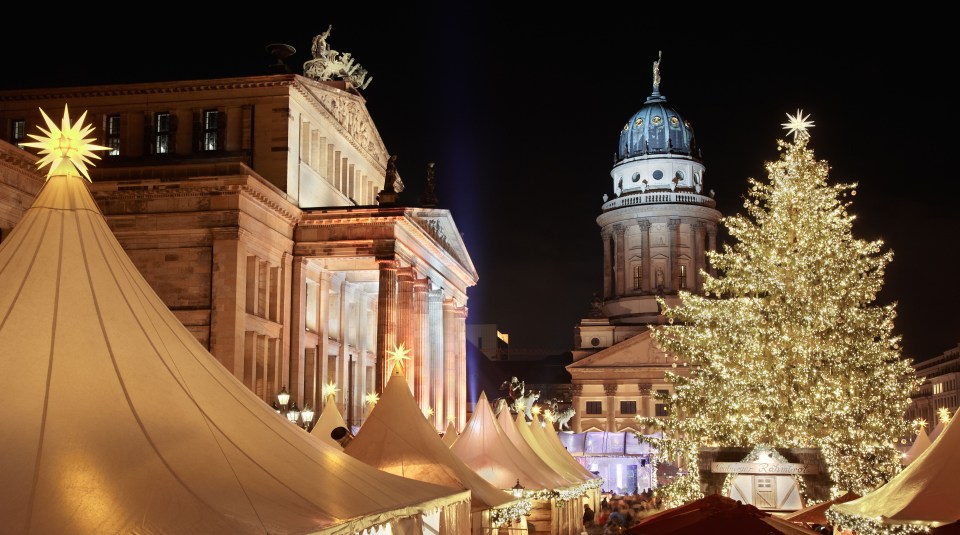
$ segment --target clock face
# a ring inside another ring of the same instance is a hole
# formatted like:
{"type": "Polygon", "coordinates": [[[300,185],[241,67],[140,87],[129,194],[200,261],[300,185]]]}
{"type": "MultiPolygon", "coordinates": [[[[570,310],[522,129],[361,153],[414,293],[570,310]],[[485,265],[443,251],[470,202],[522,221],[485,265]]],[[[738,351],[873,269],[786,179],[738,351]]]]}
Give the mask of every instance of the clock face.
{"type": "Polygon", "coordinates": [[[656,125],[660,125],[662,122],[662,118],[659,116],[654,116],[652,119],[653,124],[656,125]]]}
{"type": "Polygon", "coordinates": [[[662,170],[655,170],[653,173],[653,178],[656,180],[660,180],[663,178],[664,174],[662,170]]]}

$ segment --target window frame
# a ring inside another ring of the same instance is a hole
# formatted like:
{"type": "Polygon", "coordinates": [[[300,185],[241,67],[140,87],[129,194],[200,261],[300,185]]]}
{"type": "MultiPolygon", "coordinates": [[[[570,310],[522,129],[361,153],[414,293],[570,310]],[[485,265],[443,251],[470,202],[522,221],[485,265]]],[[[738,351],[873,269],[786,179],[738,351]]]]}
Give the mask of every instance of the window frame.
{"type": "Polygon", "coordinates": [[[172,113],[168,111],[154,113],[153,136],[153,153],[159,155],[170,154],[172,147],[171,137],[173,132],[172,125],[172,113]],[[162,125],[162,118],[166,119],[162,125]],[[161,140],[166,142],[161,144],[161,140]]]}
{"type": "Polygon", "coordinates": [[[585,401],[585,415],[603,415],[603,401],[585,401]],[[591,408],[596,408],[596,411],[591,411],[591,408]]]}

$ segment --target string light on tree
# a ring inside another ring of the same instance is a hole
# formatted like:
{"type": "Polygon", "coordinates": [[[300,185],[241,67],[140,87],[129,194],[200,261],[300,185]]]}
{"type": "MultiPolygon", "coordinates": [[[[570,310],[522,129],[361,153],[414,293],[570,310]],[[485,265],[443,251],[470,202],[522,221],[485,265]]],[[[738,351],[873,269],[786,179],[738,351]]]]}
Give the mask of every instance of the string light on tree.
{"type": "MultiPolygon", "coordinates": [[[[680,291],[680,305],[670,308],[661,300],[667,324],[653,328],[651,333],[662,350],[688,361],[693,368],[689,378],[668,372],[675,391],[669,396],[659,396],[670,408],[666,418],[637,418],[642,425],[665,431],[665,437],[654,444],[664,450],[661,461],[679,454],[694,475],[699,444],[746,448],[765,443],[775,447],[816,447],[822,452],[836,486],[864,494],[900,471],[900,454],[894,445],[910,428],[902,417],[910,401],[910,393],[920,385],[908,360],[901,359],[900,338],[893,333],[896,305],[874,305],[893,252],[883,250],[883,242],[858,240],[851,231],[855,216],[848,212],[854,184],[828,184],[828,163],[817,160],[808,145],[813,121],[800,110],[783,125],[794,142],[779,141],[780,159],[766,164],[767,181],[750,179],[743,214],[722,219],[734,243],[707,255],[718,276],[702,271],[704,296],[680,291]]],[[[697,497],[700,482],[681,478],[681,485],[663,491],[681,503],[697,497]]]]}

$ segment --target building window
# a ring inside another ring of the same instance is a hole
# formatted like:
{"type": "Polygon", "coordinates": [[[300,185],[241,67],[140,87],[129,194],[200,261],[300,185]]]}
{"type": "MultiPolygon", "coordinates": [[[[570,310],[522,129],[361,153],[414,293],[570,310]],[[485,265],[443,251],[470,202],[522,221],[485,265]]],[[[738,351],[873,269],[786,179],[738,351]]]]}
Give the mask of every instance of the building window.
{"type": "Polygon", "coordinates": [[[682,264],[679,266],[680,270],[680,288],[687,289],[687,274],[686,265],[682,264]]]}
{"type": "Polygon", "coordinates": [[[154,154],[167,154],[171,152],[171,114],[168,112],[160,112],[155,114],[154,121],[154,154]]]}
{"type": "Polygon", "coordinates": [[[120,115],[108,115],[105,119],[106,144],[110,149],[107,154],[110,156],[116,156],[120,154],[120,115]]]}
{"type": "Polygon", "coordinates": [[[602,401],[586,401],[586,414],[593,415],[598,415],[602,414],[602,401]]]}
{"type": "Polygon", "coordinates": [[[202,150],[207,151],[216,151],[222,149],[222,113],[217,110],[205,110],[203,113],[203,135],[202,150]]]}
{"type": "Polygon", "coordinates": [[[668,405],[666,404],[659,403],[655,405],[655,417],[668,417],[668,405]]]}
{"type": "Polygon", "coordinates": [[[11,129],[11,134],[10,139],[12,144],[17,146],[23,149],[22,143],[26,142],[26,125],[25,120],[21,119],[12,120],[11,129]]]}
{"type": "Polygon", "coordinates": [[[935,395],[942,394],[943,392],[943,383],[936,383],[934,384],[933,385],[933,394],[935,395]]]}
{"type": "Polygon", "coordinates": [[[636,401],[632,400],[630,401],[620,401],[620,414],[637,414],[636,405],[636,401]]]}
{"type": "Polygon", "coordinates": [[[640,290],[642,283],[642,274],[641,265],[635,265],[633,268],[633,278],[634,290],[640,290]]]}

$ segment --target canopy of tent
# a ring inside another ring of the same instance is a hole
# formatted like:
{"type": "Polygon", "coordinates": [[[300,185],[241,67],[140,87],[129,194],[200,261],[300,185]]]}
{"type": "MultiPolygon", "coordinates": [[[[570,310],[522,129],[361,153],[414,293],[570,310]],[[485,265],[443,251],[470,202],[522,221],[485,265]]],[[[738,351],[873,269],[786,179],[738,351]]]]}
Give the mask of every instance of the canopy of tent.
{"type": "Polygon", "coordinates": [[[447,425],[446,429],[442,437],[442,442],[449,447],[452,447],[458,438],[458,434],[454,425],[453,421],[449,421],[447,425]]]}
{"type": "Polygon", "coordinates": [[[926,450],[930,446],[931,442],[923,427],[921,427],[916,438],[911,446],[903,456],[902,463],[905,466],[910,464],[926,450]]]}
{"type": "Polygon", "coordinates": [[[862,530],[865,526],[888,525],[908,525],[937,527],[957,522],[960,518],[960,494],[958,484],[960,472],[960,426],[955,424],[956,417],[945,425],[939,437],[908,466],[884,485],[856,500],[832,506],[825,514],[834,526],[862,530]]]}
{"type": "Polygon", "coordinates": [[[497,417],[499,428],[521,454],[527,463],[531,467],[539,474],[550,476],[551,488],[559,488],[580,485],[582,480],[566,473],[566,471],[558,471],[539,454],[523,437],[517,425],[510,415],[510,411],[504,408],[497,417]]]}
{"type": "Polygon", "coordinates": [[[0,247],[0,404],[4,432],[0,433],[0,515],[5,533],[203,533],[207,534],[357,532],[372,526],[403,521],[448,505],[465,507],[469,493],[385,474],[324,444],[282,418],[222,366],[171,313],[135,267],[111,231],[82,178],[57,161],[61,173],[50,177],[18,225],[0,247]]]}
{"type": "Polygon", "coordinates": [[[746,505],[727,497],[718,495],[710,495],[682,506],[666,510],[643,519],[635,525],[623,531],[624,535],[695,535],[707,533],[718,535],[811,535],[815,532],[760,510],[752,505],[746,505]]]}
{"type": "Polygon", "coordinates": [[[472,509],[476,511],[504,506],[515,501],[515,498],[488,482],[462,462],[441,440],[435,429],[426,419],[417,406],[404,376],[400,373],[393,372],[380,398],[355,437],[344,449],[345,453],[383,471],[413,479],[437,484],[452,488],[470,490],[472,497],[472,509]]]}
{"type": "Polygon", "coordinates": [[[334,435],[341,437],[349,434],[349,428],[343,419],[341,414],[335,403],[333,394],[328,397],[324,407],[317,421],[310,431],[311,435],[316,437],[325,443],[337,449],[342,451],[343,447],[338,439],[334,438],[334,435]]]}

